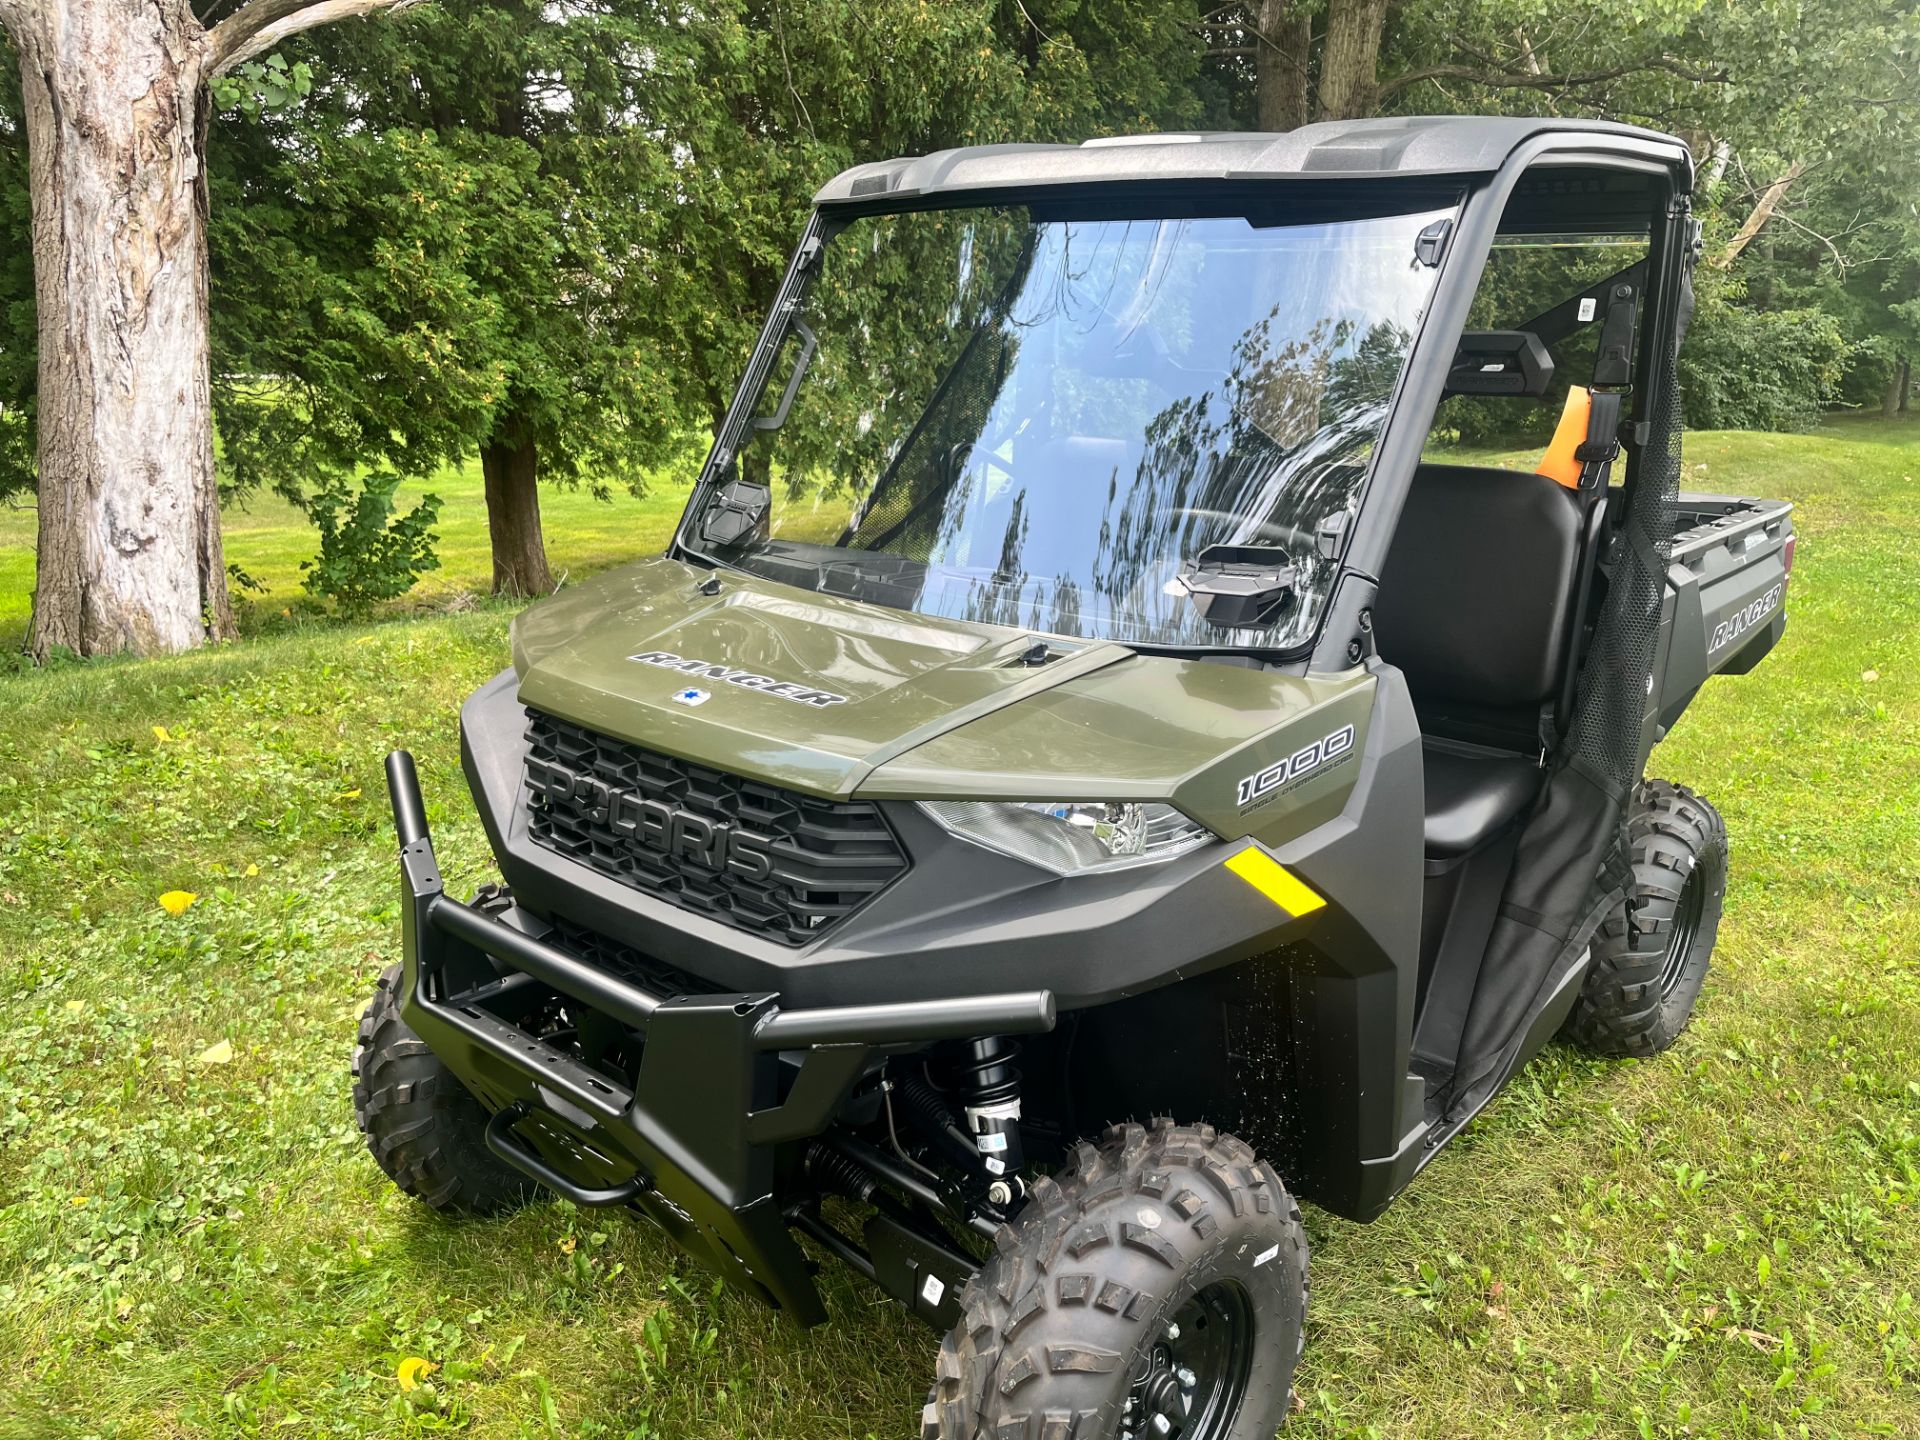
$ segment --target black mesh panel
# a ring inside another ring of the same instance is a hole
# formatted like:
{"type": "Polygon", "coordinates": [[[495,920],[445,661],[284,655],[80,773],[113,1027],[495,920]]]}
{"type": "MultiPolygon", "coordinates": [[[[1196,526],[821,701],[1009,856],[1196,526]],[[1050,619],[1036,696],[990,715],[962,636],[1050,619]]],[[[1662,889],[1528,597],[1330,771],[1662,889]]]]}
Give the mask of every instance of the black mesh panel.
{"type": "Polygon", "coordinates": [[[1609,586],[1581,676],[1573,725],[1524,830],[1469,1010],[1448,1099],[1450,1113],[1466,1114],[1500,1082],[1545,994],[1569,976],[1604,917],[1622,902],[1629,877],[1625,841],[1625,811],[1643,760],[1641,749],[1677,507],[1680,443],[1678,396],[1669,352],[1662,393],[1650,408],[1648,441],[1636,457],[1631,493],[1614,492],[1630,502],[1610,553],[1609,586]]]}
{"type": "MultiPolygon", "coordinates": [[[[1677,511],[1681,440],[1677,386],[1669,384],[1653,406],[1648,442],[1639,454],[1631,505],[1617,536],[1607,598],[1583,672],[1569,742],[1573,752],[1622,795],[1638,778],[1642,727],[1647,705],[1677,511]]],[[[1669,355],[1666,374],[1674,374],[1669,355]]]]}

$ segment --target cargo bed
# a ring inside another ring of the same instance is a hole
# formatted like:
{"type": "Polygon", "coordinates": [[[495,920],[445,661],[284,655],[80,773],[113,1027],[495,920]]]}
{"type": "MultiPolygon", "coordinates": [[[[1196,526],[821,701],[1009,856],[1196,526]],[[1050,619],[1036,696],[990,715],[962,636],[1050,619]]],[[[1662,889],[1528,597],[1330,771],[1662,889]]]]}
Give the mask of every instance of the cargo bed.
{"type": "Polygon", "coordinates": [[[1785,629],[1784,593],[1795,553],[1789,502],[1716,494],[1683,494],[1678,498],[1679,516],[1669,567],[1669,582],[1649,718],[1654,728],[1647,745],[1663,736],[1711,674],[1746,674],[1772,649],[1785,629]]]}

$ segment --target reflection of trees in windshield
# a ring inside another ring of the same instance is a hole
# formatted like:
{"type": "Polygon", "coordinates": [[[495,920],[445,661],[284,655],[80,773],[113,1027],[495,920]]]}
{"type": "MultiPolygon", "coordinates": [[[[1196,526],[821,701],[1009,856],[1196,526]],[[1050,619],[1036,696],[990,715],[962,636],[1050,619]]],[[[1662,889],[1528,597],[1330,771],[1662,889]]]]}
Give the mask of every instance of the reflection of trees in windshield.
{"type": "MultiPolygon", "coordinates": [[[[1034,226],[1009,211],[977,210],[892,217],[892,223],[862,222],[827,246],[802,307],[820,342],[790,416],[780,430],[749,435],[750,444],[774,454],[790,494],[811,490],[865,490],[882,475],[903,472],[922,480],[909,458],[922,459],[963,438],[964,418],[942,395],[967,379],[990,382],[1014,363],[1013,337],[1002,335],[995,321],[1031,263],[1034,226]]],[[[787,372],[776,366],[773,394],[787,372]]]]}
{"type": "MultiPolygon", "coordinates": [[[[1278,304],[1235,343],[1233,367],[1218,385],[1170,402],[1148,423],[1144,456],[1124,485],[1117,471],[1109,477],[1089,569],[1091,584],[1109,616],[1125,616],[1139,634],[1197,631],[1184,597],[1164,593],[1178,560],[1194,558],[1209,545],[1228,543],[1274,545],[1307,571],[1327,564],[1309,548],[1319,520],[1348,504],[1413,337],[1408,329],[1383,320],[1368,328],[1356,343],[1354,321],[1322,319],[1303,336],[1274,343],[1278,304]]],[[[1059,598],[1072,581],[1029,576],[1013,546],[1026,540],[1024,523],[1017,536],[1010,524],[995,580],[1031,588],[1036,604],[1064,609],[1059,598]]],[[[1046,628],[1078,635],[1079,587],[1072,584],[1074,627],[1057,620],[1046,628]]],[[[1014,515],[1024,522],[1025,490],[1015,494],[1014,515]]]]}
{"type": "Polygon", "coordinates": [[[1145,455],[1130,485],[1109,501],[1093,566],[1095,589],[1116,610],[1139,612],[1147,629],[1182,628],[1187,602],[1163,591],[1174,565],[1217,543],[1252,544],[1278,548],[1307,573],[1300,588],[1311,589],[1314,569],[1326,564],[1312,549],[1312,535],[1322,518],[1349,505],[1413,336],[1408,329],[1383,320],[1372,325],[1355,345],[1353,320],[1320,320],[1305,335],[1274,346],[1271,332],[1277,307],[1236,343],[1234,367],[1218,387],[1175,401],[1152,420],[1145,455]]]}
{"type": "MultiPolygon", "coordinates": [[[[784,426],[749,437],[787,482],[773,519],[774,547],[816,564],[781,535],[822,541],[820,496],[841,493],[857,503],[841,537],[836,574],[886,573],[892,602],[926,613],[1093,637],[1219,643],[1181,592],[1165,593],[1181,561],[1218,542],[1281,547],[1302,570],[1300,599],[1281,627],[1311,626],[1334,568],[1313,554],[1313,530],[1328,515],[1351,506],[1431,284],[1431,272],[1411,263],[1413,237],[1431,215],[1261,228],[1240,219],[1033,221],[1020,209],[878,216],[854,222],[829,244],[802,308],[820,343],[784,426]],[[889,554],[925,571],[859,561],[861,552],[889,554]],[[918,574],[918,597],[903,598],[899,586],[918,574]]],[[[775,365],[770,394],[788,373],[775,365]]]]}

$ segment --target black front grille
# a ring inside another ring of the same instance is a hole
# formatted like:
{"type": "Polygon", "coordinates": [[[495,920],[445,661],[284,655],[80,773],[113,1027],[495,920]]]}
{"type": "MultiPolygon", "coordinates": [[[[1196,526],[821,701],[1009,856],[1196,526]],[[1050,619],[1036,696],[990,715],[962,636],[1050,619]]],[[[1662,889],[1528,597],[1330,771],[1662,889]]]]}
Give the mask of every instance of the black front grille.
{"type": "Polygon", "coordinates": [[[530,834],[536,842],[630,886],[747,931],[790,945],[806,943],[873,897],[907,867],[907,856],[871,802],[823,800],[693,764],[600,735],[539,712],[529,711],[530,834]]]}
{"type": "Polygon", "coordinates": [[[628,981],[655,995],[670,997],[683,995],[728,993],[728,987],[693,976],[591,929],[556,915],[552,917],[552,939],[565,951],[585,961],[594,968],[628,981]]]}

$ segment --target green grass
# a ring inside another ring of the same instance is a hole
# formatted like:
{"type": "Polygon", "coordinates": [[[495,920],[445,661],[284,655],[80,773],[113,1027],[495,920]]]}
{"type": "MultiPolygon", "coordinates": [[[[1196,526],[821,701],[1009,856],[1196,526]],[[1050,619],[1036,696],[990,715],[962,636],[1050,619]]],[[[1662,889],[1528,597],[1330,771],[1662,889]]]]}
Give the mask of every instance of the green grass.
{"type": "MultiPolygon", "coordinates": [[[[577,578],[633,556],[663,550],[682,511],[698,460],[663,469],[650,477],[644,497],[617,490],[602,501],[583,488],[542,487],[541,505],[550,563],[556,579],[577,578]]],[[[302,589],[301,563],[315,556],[319,538],[304,514],[276,495],[262,494],[225,506],[223,517],[227,560],[267,587],[266,594],[236,593],[243,634],[266,634],[323,613],[327,607],[302,589]]],[[[409,596],[387,609],[390,614],[464,607],[469,597],[486,595],[491,587],[491,559],[482,479],[477,459],[401,485],[395,508],[403,513],[429,491],[444,502],[435,529],[440,567],[427,573],[409,596]]],[[[19,650],[26,633],[34,578],[35,511],[29,506],[0,504],[0,652],[19,650]]]]}
{"type": "MultiPolygon", "coordinates": [[[[68,667],[0,680],[0,1358],[0,1437],[335,1435],[810,1437],[906,1434],[931,1372],[932,1339],[836,1267],[824,1279],[832,1323],[805,1336],[708,1280],[642,1226],[549,1202],[502,1223],[446,1223],[389,1188],[354,1135],[346,1075],[353,1019],[379,967],[395,956],[395,877],[378,767],[388,746],[414,747],[451,884],[485,879],[488,858],[457,769],[454,707],[504,660],[505,613],[486,610],[351,627],[307,623],[181,660],[68,667]],[[402,1393],[394,1369],[408,1355],[439,1365],[422,1389],[402,1393]],[[201,897],[176,919],[155,898],[178,887],[201,897]]],[[[1920,452],[1920,426],[1857,423],[1802,438],[1712,433],[1689,440],[1689,484],[1794,498],[1802,537],[1785,641],[1757,673],[1711,684],[1655,759],[1655,770],[1703,789],[1725,812],[1735,847],[1728,914],[1697,1024],[1671,1053],[1648,1063],[1601,1063],[1553,1046],[1379,1221],[1365,1228],[1311,1212],[1314,1288],[1297,1437],[1843,1436],[1920,1434],[1920,452]]],[[[549,502],[557,563],[580,567],[655,547],[641,506],[549,502]]],[[[283,569],[299,547],[240,529],[235,556],[278,554],[283,569]]],[[[476,528],[447,568],[480,579],[476,528]]]]}

